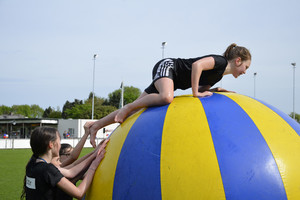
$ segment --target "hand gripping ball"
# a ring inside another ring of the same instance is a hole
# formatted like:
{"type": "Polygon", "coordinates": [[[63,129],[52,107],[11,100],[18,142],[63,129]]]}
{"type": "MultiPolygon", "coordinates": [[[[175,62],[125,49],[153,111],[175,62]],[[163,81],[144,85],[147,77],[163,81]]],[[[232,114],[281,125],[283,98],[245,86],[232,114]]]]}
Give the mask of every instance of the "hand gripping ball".
{"type": "Polygon", "coordinates": [[[172,200],[176,199],[183,200],[233,199],[242,200],[285,199],[300,200],[300,125],[288,116],[269,105],[246,96],[230,93],[214,93],[211,97],[197,98],[190,96],[181,96],[175,97],[173,102],[167,106],[152,107],[140,111],[131,116],[112,133],[105,157],[97,170],[91,187],[87,194],[86,199],[91,200],[101,199],[156,200],[172,200]]]}

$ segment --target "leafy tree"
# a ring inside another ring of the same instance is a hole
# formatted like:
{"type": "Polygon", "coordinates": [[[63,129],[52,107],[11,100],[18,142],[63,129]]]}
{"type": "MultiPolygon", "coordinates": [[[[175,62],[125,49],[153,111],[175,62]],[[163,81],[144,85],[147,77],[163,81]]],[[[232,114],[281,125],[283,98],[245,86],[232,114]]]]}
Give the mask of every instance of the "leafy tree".
{"type": "Polygon", "coordinates": [[[60,119],[62,118],[62,112],[60,111],[54,110],[56,111],[51,112],[49,116],[49,118],[60,119]]]}
{"type": "Polygon", "coordinates": [[[77,119],[90,119],[91,113],[91,106],[88,104],[76,104],[76,105],[69,109],[66,109],[65,112],[68,117],[68,118],[77,119]]]}
{"type": "MultiPolygon", "coordinates": [[[[105,99],[100,97],[95,96],[94,99],[94,103],[95,107],[97,105],[102,105],[105,101],[105,99]]],[[[87,103],[91,104],[92,107],[92,100],[93,96],[92,95],[92,91],[89,95],[88,99],[83,103],[87,104],[87,103]]]]}
{"type": "Polygon", "coordinates": [[[12,113],[17,114],[24,115],[22,116],[29,117],[30,115],[30,106],[28,105],[13,105],[12,108],[12,113]]]}
{"type": "MultiPolygon", "coordinates": [[[[129,86],[125,86],[124,89],[124,105],[132,102],[137,99],[140,95],[141,93],[140,89],[136,88],[132,86],[128,87],[129,86]]],[[[117,108],[119,108],[120,101],[121,97],[121,89],[118,89],[108,95],[109,98],[108,99],[104,104],[113,106],[117,108]]]]}
{"type": "Polygon", "coordinates": [[[95,107],[94,117],[95,119],[99,119],[104,117],[114,111],[118,109],[117,108],[113,106],[107,105],[103,105],[95,107]]]}
{"type": "Polygon", "coordinates": [[[67,114],[66,110],[68,109],[72,109],[74,106],[78,105],[82,105],[83,103],[83,101],[81,100],[75,99],[74,102],[72,102],[66,101],[66,102],[63,107],[62,114],[62,118],[67,119],[67,118],[71,118],[72,117],[68,116],[69,111],[67,114]]]}
{"type": "MultiPolygon", "coordinates": [[[[92,105],[93,97],[93,93],[91,92],[86,100],[80,100],[76,99],[72,102],[66,101],[61,112],[59,108],[55,109],[50,106],[44,110],[37,105],[13,105],[12,107],[4,106],[5,105],[0,106],[0,115],[13,113],[22,115],[26,117],[33,118],[42,118],[40,117],[49,118],[68,118],[79,119],[77,118],[86,119],[91,119],[92,105]]],[[[119,106],[121,94],[121,89],[119,89],[109,94],[109,98],[107,99],[95,96],[94,99],[94,118],[98,119],[103,117],[116,110],[119,106]]],[[[141,93],[139,89],[132,86],[129,87],[125,86],[124,89],[124,104],[130,103],[137,99],[141,93]]]]}
{"type": "Polygon", "coordinates": [[[90,92],[88,99],[92,99],[93,97],[93,92],[90,92]]]}
{"type": "Polygon", "coordinates": [[[28,117],[33,118],[41,118],[44,112],[44,109],[39,106],[35,104],[34,104],[30,106],[30,116],[28,117]]]}
{"type": "Polygon", "coordinates": [[[46,108],[44,112],[42,117],[45,118],[49,118],[50,113],[54,112],[53,111],[52,107],[50,106],[47,108],[46,108]]]}
{"type": "Polygon", "coordinates": [[[124,87],[124,104],[127,104],[132,102],[136,100],[141,94],[141,92],[139,88],[136,88],[132,86],[128,87],[126,87],[128,86],[124,87]]]}
{"type": "Polygon", "coordinates": [[[58,107],[57,110],[53,110],[55,109],[50,106],[47,108],[46,108],[43,114],[43,118],[55,118],[57,119],[62,118],[62,113],[59,109],[58,107]]]}
{"type": "Polygon", "coordinates": [[[11,107],[5,106],[6,105],[1,105],[0,108],[0,115],[9,115],[12,111],[11,107]]]}
{"type": "Polygon", "coordinates": [[[6,106],[1,106],[1,114],[19,114],[25,116],[23,117],[34,118],[41,118],[43,114],[44,110],[39,106],[35,104],[34,104],[30,106],[28,105],[13,105],[11,108],[6,106]]]}
{"type": "MultiPolygon", "coordinates": [[[[295,113],[295,119],[299,124],[300,122],[300,114],[295,113]]],[[[289,115],[289,116],[293,118],[293,113],[292,111],[289,115]]]]}
{"type": "MultiPolygon", "coordinates": [[[[74,106],[65,110],[65,112],[68,117],[68,118],[77,119],[91,119],[92,111],[92,93],[90,93],[88,99],[83,102],[85,103],[81,104],[77,104],[74,106]]],[[[115,107],[107,105],[103,105],[103,104],[105,101],[105,99],[100,97],[95,96],[94,101],[94,118],[98,119],[103,117],[117,109],[115,107]]]]}

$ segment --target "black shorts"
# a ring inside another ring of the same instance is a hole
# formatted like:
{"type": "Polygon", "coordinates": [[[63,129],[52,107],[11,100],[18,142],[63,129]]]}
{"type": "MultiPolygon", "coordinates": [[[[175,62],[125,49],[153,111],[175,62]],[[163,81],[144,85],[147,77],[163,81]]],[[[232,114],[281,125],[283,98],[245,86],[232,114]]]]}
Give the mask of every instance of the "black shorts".
{"type": "Polygon", "coordinates": [[[174,82],[175,75],[174,66],[174,62],[173,60],[168,58],[169,59],[164,59],[158,62],[154,67],[152,73],[152,78],[153,80],[149,87],[148,86],[145,90],[145,92],[149,94],[152,93],[159,93],[154,84],[156,80],[165,77],[172,79],[174,82]]]}

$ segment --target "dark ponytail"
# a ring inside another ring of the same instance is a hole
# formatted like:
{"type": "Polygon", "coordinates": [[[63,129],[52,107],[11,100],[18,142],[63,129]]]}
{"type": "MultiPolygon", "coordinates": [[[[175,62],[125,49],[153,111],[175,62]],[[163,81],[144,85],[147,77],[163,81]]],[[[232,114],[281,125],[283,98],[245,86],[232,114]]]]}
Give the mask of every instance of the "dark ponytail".
{"type": "MultiPolygon", "coordinates": [[[[57,129],[56,129],[52,127],[48,127],[44,126],[45,127],[38,127],[34,129],[31,135],[30,142],[30,144],[33,154],[26,166],[26,171],[27,171],[29,166],[31,166],[35,163],[37,158],[41,155],[45,154],[47,152],[48,148],[49,142],[53,142],[56,141],[57,137],[57,129]]],[[[26,185],[26,173],[24,179],[23,190],[20,199],[25,199],[26,197],[26,193],[25,189],[26,185]]]]}
{"type": "Polygon", "coordinates": [[[242,61],[251,60],[251,55],[250,51],[246,48],[241,46],[237,46],[237,44],[233,43],[230,45],[229,45],[223,55],[228,61],[230,61],[236,58],[240,57],[242,61]]]}

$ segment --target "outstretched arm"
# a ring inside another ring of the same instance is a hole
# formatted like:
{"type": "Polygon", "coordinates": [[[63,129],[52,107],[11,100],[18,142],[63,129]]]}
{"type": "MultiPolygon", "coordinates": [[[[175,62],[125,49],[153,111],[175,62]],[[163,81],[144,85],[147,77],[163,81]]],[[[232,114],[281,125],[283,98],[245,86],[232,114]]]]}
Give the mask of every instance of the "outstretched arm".
{"type": "Polygon", "coordinates": [[[104,142],[107,143],[107,140],[102,140],[93,151],[83,156],[72,163],[71,164],[64,167],[66,169],[70,169],[76,165],[80,164],[82,162],[87,159],[91,156],[93,156],[94,153],[100,151],[98,150],[102,147],[101,146],[104,142]]]}
{"type": "Polygon", "coordinates": [[[102,150],[92,163],[89,168],[83,180],[78,187],[77,187],[64,177],[57,183],[57,186],[65,192],[71,196],[75,197],[75,198],[79,199],[83,198],[84,195],[87,191],[90,186],[93,179],[93,177],[95,173],[95,171],[103,158],[104,158],[105,150],[106,149],[102,149],[102,150]]]}
{"type": "Polygon", "coordinates": [[[80,140],[73,150],[68,158],[61,163],[61,167],[64,167],[71,164],[72,163],[76,160],[77,160],[85,143],[87,138],[89,134],[89,130],[88,132],[89,127],[94,123],[92,122],[86,122],[84,126],[85,133],[80,140]]]}
{"type": "Polygon", "coordinates": [[[97,158],[97,154],[103,150],[104,150],[109,140],[105,140],[102,144],[98,146],[99,148],[91,154],[85,159],[81,161],[81,162],[76,165],[75,165],[68,169],[64,168],[58,168],[61,172],[66,178],[73,178],[77,176],[81,171],[88,167],[95,158],[96,156],[97,158]]]}

